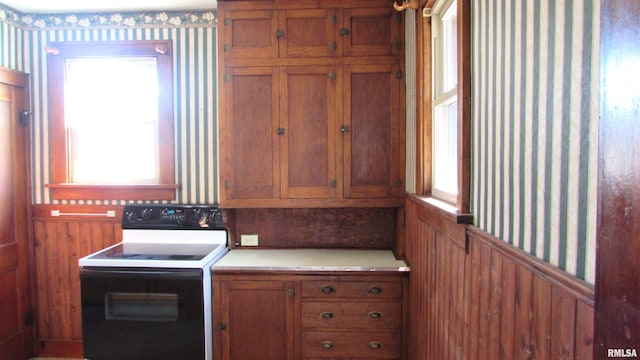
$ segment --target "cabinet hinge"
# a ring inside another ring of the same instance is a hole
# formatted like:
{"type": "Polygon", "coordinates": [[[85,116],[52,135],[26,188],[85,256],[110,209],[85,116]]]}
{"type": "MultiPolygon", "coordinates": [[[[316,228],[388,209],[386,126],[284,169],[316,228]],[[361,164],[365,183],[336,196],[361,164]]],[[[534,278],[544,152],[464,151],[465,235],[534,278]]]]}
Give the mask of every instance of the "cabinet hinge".
{"type": "Polygon", "coordinates": [[[399,41],[396,41],[395,46],[397,49],[401,49],[403,48],[403,44],[401,40],[397,40],[399,41]]]}
{"type": "Polygon", "coordinates": [[[287,293],[289,297],[294,297],[295,293],[295,290],[291,288],[289,289],[288,289],[287,293]]]}
{"type": "Polygon", "coordinates": [[[227,328],[227,324],[223,322],[220,322],[218,326],[218,329],[222,331],[226,330],[227,328]]]}
{"type": "Polygon", "coordinates": [[[230,25],[231,23],[231,19],[227,18],[225,18],[224,21],[224,25],[230,25]]]}
{"type": "Polygon", "coordinates": [[[329,17],[330,22],[335,24],[336,22],[337,24],[337,17],[334,15],[333,15],[329,17]]]}
{"type": "Polygon", "coordinates": [[[232,75],[228,75],[228,74],[224,76],[224,81],[226,82],[230,82],[232,78],[232,75]]]}
{"type": "Polygon", "coordinates": [[[400,80],[401,79],[403,78],[403,72],[401,71],[396,71],[394,74],[395,78],[400,80]]]}
{"type": "Polygon", "coordinates": [[[225,44],[223,47],[223,51],[225,52],[229,51],[230,47],[228,44],[225,44]]]}

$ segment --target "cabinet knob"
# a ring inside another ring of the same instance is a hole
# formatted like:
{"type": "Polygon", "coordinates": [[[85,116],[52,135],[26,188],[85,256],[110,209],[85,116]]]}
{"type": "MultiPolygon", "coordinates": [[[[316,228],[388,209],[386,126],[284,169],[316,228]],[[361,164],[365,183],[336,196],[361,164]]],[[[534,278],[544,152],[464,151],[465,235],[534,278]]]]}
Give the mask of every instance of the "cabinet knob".
{"type": "Polygon", "coordinates": [[[347,125],[343,125],[340,130],[341,132],[341,133],[345,134],[349,132],[349,127],[347,125]]]}
{"type": "Polygon", "coordinates": [[[382,348],[382,344],[381,343],[376,341],[373,341],[369,343],[369,348],[374,349],[378,349],[382,348]]]}
{"type": "Polygon", "coordinates": [[[276,33],[276,38],[278,38],[279,39],[284,37],[284,31],[280,30],[277,30],[276,33]]]}
{"type": "Polygon", "coordinates": [[[322,312],[321,315],[322,318],[327,319],[333,318],[334,316],[332,312],[322,312]]]}
{"type": "Polygon", "coordinates": [[[383,290],[380,287],[376,286],[371,286],[370,288],[369,286],[368,293],[371,294],[378,294],[382,293],[383,290]]]}
{"type": "Polygon", "coordinates": [[[333,343],[330,341],[323,341],[322,343],[321,341],[321,346],[326,349],[334,348],[333,347],[333,343]]]}
{"type": "Polygon", "coordinates": [[[220,322],[218,326],[219,330],[223,330],[222,331],[227,329],[227,324],[223,322],[220,322]]]}
{"type": "Polygon", "coordinates": [[[378,311],[372,311],[368,313],[368,317],[373,319],[382,318],[382,313],[378,311]]]}
{"type": "Polygon", "coordinates": [[[349,30],[346,28],[341,28],[340,31],[340,36],[345,36],[349,34],[349,30]]]}
{"type": "Polygon", "coordinates": [[[321,292],[325,294],[329,294],[335,292],[335,290],[332,286],[328,285],[326,285],[320,288],[321,292]]]}

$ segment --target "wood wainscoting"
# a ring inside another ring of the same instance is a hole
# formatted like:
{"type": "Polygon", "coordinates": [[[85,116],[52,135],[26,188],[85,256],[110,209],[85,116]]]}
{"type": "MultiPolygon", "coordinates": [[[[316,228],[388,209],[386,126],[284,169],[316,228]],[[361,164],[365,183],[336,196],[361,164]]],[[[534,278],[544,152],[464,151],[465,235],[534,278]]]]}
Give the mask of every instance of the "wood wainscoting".
{"type": "Polygon", "coordinates": [[[593,287],[474,227],[451,223],[418,199],[412,197],[407,201],[406,242],[406,258],[411,267],[410,290],[410,336],[409,352],[411,360],[436,359],[593,359],[593,338],[594,302],[593,287]]]}
{"type": "Polygon", "coordinates": [[[121,241],[121,229],[120,225],[122,206],[35,205],[33,209],[33,218],[35,253],[35,274],[37,307],[36,316],[38,351],[39,356],[71,357],[82,358],[82,338],[79,271],[78,259],[84,256],[121,241]],[[116,210],[116,217],[108,217],[95,214],[106,214],[107,210],[116,210]],[[63,216],[51,216],[51,210],[58,210],[63,216]]]}

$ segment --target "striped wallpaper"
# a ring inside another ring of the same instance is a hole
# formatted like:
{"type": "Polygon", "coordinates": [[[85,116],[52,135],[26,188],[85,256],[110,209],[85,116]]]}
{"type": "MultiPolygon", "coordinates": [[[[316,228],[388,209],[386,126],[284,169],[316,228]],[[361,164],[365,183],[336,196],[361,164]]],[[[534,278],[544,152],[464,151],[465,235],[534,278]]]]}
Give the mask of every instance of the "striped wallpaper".
{"type": "MultiPolygon", "coordinates": [[[[151,14],[135,14],[131,16],[105,15],[113,23],[93,26],[91,21],[82,22],[82,15],[64,15],[61,20],[74,22],[65,26],[54,26],[61,21],[48,17],[25,21],[27,15],[19,14],[14,23],[6,16],[7,10],[0,7],[0,65],[29,73],[32,81],[32,103],[33,119],[32,134],[33,200],[36,204],[58,203],[52,200],[48,189],[44,187],[49,178],[48,155],[48,122],[46,58],[43,48],[48,42],[75,41],[158,40],[172,39],[174,49],[174,65],[176,157],[176,179],[183,189],[178,192],[176,201],[180,203],[213,203],[217,201],[216,181],[217,177],[216,86],[216,34],[214,12],[191,13],[173,17],[161,13],[151,14]],[[163,24],[140,24],[125,19],[144,19],[165,19],[163,24]],[[197,17],[200,21],[196,23],[184,21],[197,17]],[[34,24],[44,24],[42,28],[35,28],[34,24]]],[[[72,201],[59,203],[100,204],[121,203],[125,201],[72,201]]],[[[114,146],[123,146],[117,142],[114,138],[114,146]]]]}
{"type": "Polygon", "coordinates": [[[597,180],[597,136],[599,69],[599,0],[514,1],[510,0],[472,0],[473,101],[472,142],[472,210],[478,227],[590,283],[594,282],[595,264],[597,180]]]}

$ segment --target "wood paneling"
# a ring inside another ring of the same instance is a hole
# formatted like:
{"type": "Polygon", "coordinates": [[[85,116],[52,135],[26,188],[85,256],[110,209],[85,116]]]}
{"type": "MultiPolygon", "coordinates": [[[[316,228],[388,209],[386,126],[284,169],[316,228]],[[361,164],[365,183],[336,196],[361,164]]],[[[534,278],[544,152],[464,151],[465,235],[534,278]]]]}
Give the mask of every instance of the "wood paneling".
{"type": "MultiPolygon", "coordinates": [[[[68,216],[63,218],[47,217],[45,207],[35,207],[34,212],[34,229],[37,311],[38,339],[40,343],[40,355],[69,356],[82,356],[82,348],[77,344],[82,337],[79,270],[78,259],[84,256],[118,242],[121,240],[120,218],[105,219],[87,218],[87,216],[68,216]]],[[[62,212],[71,213],[98,213],[107,211],[101,207],[80,207],[63,205],[55,207],[62,212]]]]}
{"type": "Polygon", "coordinates": [[[225,210],[225,223],[229,228],[232,246],[239,245],[241,234],[259,234],[259,247],[270,248],[357,248],[390,249],[394,248],[397,208],[348,208],[310,209],[245,209],[225,210]]]}
{"type": "Polygon", "coordinates": [[[472,226],[467,227],[467,248],[449,234],[432,225],[430,221],[440,225],[443,219],[430,218],[438,213],[421,211],[422,203],[407,201],[407,259],[411,267],[410,292],[411,296],[410,343],[410,359],[563,359],[591,359],[593,342],[593,289],[586,283],[543,262],[472,226]]]}

